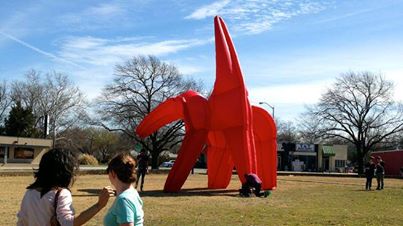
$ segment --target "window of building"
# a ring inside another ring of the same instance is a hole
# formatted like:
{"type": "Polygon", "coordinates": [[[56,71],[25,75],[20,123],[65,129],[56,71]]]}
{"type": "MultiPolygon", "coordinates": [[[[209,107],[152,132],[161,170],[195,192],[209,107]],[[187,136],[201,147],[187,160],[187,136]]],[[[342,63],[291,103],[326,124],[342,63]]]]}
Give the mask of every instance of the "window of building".
{"type": "MultiPolygon", "coordinates": [[[[5,156],[5,152],[6,148],[4,147],[0,147],[0,158],[3,158],[3,160],[5,156]]],[[[7,157],[8,155],[9,151],[8,153],[7,151],[7,157]]]]}
{"type": "Polygon", "coordinates": [[[335,160],[335,167],[345,167],[346,165],[346,160],[335,160]]]}
{"type": "Polygon", "coordinates": [[[14,158],[17,159],[33,159],[34,157],[34,149],[32,148],[28,148],[18,147],[14,149],[14,158]]]}

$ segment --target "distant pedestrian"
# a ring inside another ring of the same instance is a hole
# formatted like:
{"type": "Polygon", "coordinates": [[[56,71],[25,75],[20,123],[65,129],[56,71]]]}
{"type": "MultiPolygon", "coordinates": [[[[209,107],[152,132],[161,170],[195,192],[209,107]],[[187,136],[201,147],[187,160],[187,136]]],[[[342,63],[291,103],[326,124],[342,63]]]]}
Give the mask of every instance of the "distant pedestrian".
{"type": "Polygon", "coordinates": [[[384,168],[385,164],[381,157],[379,156],[377,156],[377,161],[375,175],[376,173],[377,183],[377,190],[380,190],[384,188],[384,178],[385,170],[384,168]]]}
{"type": "Polygon", "coordinates": [[[148,170],[148,165],[149,157],[146,151],[143,149],[137,156],[137,178],[135,186],[136,190],[141,176],[140,191],[143,191],[144,179],[146,174],[148,170]]]}
{"type": "Polygon", "coordinates": [[[371,156],[369,161],[366,165],[365,167],[366,183],[366,190],[371,190],[372,184],[372,180],[374,176],[375,172],[375,165],[373,159],[373,157],[371,156]]]}

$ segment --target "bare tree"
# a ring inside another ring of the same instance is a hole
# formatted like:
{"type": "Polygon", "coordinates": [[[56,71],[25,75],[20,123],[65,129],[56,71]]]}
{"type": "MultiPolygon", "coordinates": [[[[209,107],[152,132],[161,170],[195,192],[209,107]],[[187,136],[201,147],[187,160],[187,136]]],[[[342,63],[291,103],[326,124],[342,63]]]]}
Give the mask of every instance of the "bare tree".
{"type": "Polygon", "coordinates": [[[93,147],[92,143],[94,131],[95,129],[90,127],[88,128],[84,128],[76,126],[68,128],[62,131],[58,134],[58,141],[57,146],[67,148],[74,151],[78,153],[93,154],[93,147]]]}
{"type": "Polygon", "coordinates": [[[183,136],[183,121],[174,122],[162,128],[144,140],[139,138],[134,131],[140,121],[156,107],[160,103],[170,97],[175,96],[189,89],[198,91],[202,88],[192,79],[185,80],[174,65],[165,63],[153,56],[139,56],[134,58],[121,65],[116,65],[115,72],[115,77],[112,84],[106,86],[103,91],[102,95],[97,102],[100,119],[100,125],[111,131],[122,131],[133,139],[135,143],[140,143],[145,149],[151,153],[153,168],[158,168],[158,156],[162,151],[169,150],[178,143],[182,141],[181,136],[183,136]]]}
{"type": "Polygon", "coordinates": [[[30,70],[25,76],[24,81],[17,81],[12,84],[11,93],[11,97],[14,102],[20,101],[23,105],[32,109],[36,119],[36,125],[40,127],[46,114],[49,118],[50,122],[50,129],[55,133],[52,135],[55,139],[55,135],[58,130],[65,129],[73,125],[84,113],[85,101],[83,95],[77,86],[76,87],[66,74],[55,72],[51,72],[44,75],[34,70],[30,70]]]}
{"type": "Polygon", "coordinates": [[[25,75],[25,79],[22,81],[13,81],[11,88],[11,98],[13,102],[21,102],[22,106],[27,107],[32,109],[34,115],[38,115],[39,105],[39,100],[43,91],[43,86],[41,85],[39,72],[33,70],[29,70],[25,75]]]}
{"type": "Polygon", "coordinates": [[[98,129],[94,131],[92,142],[92,145],[95,152],[94,153],[98,158],[101,162],[107,162],[110,157],[119,149],[118,144],[122,142],[120,139],[120,135],[119,132],[111,132],[102,128],[103,129],[98,129]]]}
{"type": "Polygon", "coordinates": [[[97,158],[100,162],[104,163],[108,161],[111,156],[115,153],[119,151],[128,151],[132,145],[129,145],[130,141],[123,133],[119,132],[111,132],[103,128],[95,127],[80,127],[76,126],[65,130],[60,133],[58,137],[59,141],[57,145],[60,147],[64,147],[79,153],[83,153],[87,154],[92,155],[97,158]]]}
{"type": "Polygon", "coordinates": [[[0,85],[0,125],[2,125],[11,105],[11,99],[9,95],[9,89],[8,85],[4,80],[0,85]]]}
{"type": "Polygon", "coordinates": [[[296,142],[298,139],[298,132],[296,127],[293,122],[289,121],[282,121],[278,119],[276,121],[277,129],[277,140],[280,142],[296,142]]]}
{"type": "Polygon", "coordinates": [[[340,138],[352,143],[356,148],[358,159],[359,172],[363,173],[364,160],[367,154],[385,139],[403,130],[403,113],[401,104],[393,101],[393,83],[384,79],[381,75],[368,72],[361,72],[359,73],[349,72],[338,78],[331,88],[326,91],[322,96],[318,104],[308,110],[309,114],[318,122],[321,135],[326,138],[340,138]]]}
{"type": "MultiPolygon", "coordinates": [[[[316,116],[311,114],[310,115],[308,110],[308,113],[306,113],[302,114],[300,118],[301,120],[298,125],[299,134],[299,138],[301,142],[314,144],[322,141],[321,126],[321,122],[317,121],[316,116]]],[[[307,108],[309,109],[308,105],[307,108]]]]}

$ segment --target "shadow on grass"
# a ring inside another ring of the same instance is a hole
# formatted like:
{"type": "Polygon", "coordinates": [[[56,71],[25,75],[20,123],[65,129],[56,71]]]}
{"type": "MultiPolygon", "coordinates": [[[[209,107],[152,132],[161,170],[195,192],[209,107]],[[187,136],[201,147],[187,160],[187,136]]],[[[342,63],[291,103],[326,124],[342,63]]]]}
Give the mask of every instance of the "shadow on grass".
{"type": "Polygon", "coordinates": [[[238,194],[238,190],[232,189],[227,190],[225,189],[214,190],[206,188],[192,188],[190,189],[181,189],[181,191],[176,193],[172,192],[165,192],[161,190],[153,190],[140,192],[140,196],[145,197],[175,197],[194,196],[224,196],[235,197],[239,196],[238,194]]]}
{"type": "Polygon", "coordinates": [[[78,189],[77,191],[86,193],[88,194],[72,194],[73,197],[77,197],[92,196],[98,196],[101,190],[102,189],[78,189]]]}
{"type": "MultiPolygon", "coordinates": [[[[190,189],[183,189],[179,192],[175,193],[165,192],[161,190],[152,190],[140,192],[139,193],[141,197],[173,197],[194,196],[224,196],[235,197],[239,196],[238,194],[238,190],[233,189],[231,190],[220,189],[218,190],[214,190],[206,188],[192,188],[190,189]]],[[[101,189],[79,189],[76,191],[87,193],[85,194],[74,194],[72,195],[76,197],[91,196],[96,196],[100,193],[101,189]]]]}
{"type": "MultiPolygon", "coordinates": [[[[297,182],[307,183],[324,184],[334,185],[347,186],[361,187],[365,187],[365,181],[364,179],[362,184],[352,183],[336,182],[320,181],[310,180],[292,179],[276,179],[279,181],[297,182]]],[[[399,187],[391,186],[392,187],[387,187],[387,189],[403,189],[403,187],[399,187]]],[[[359,190],[356,191],[365,191],[365,189],[359,190]]]]}
{"type": "MultiPolygon", "coordinates": [[[[292,179],[288,180],[289,179],[276,179],[279,181],[297,182],[310,183],[321,184],[325,184],[340,185],[357,186],[363,186],[360,184],[352,183],[336,182],[319,181],[311,180],[292,179]]],[[[365,182],[364,180],[364,184],[365,186],[365,182]]]]}

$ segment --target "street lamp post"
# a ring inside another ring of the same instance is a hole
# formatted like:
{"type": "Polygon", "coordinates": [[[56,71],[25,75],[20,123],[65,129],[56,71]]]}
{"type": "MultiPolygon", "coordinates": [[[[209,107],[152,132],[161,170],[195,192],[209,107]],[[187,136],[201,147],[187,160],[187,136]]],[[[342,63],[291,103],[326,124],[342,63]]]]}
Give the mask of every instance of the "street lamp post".
{"type": "Polygon", "coordinates": [[[273,120],[275,118],[274,114],[275,110],[274,106],[271,105],[266,102],[260,102],[258,103],[262,105],[263,104],[264,104],[268,106],[272,109],[272,114],[273,120]]]}

